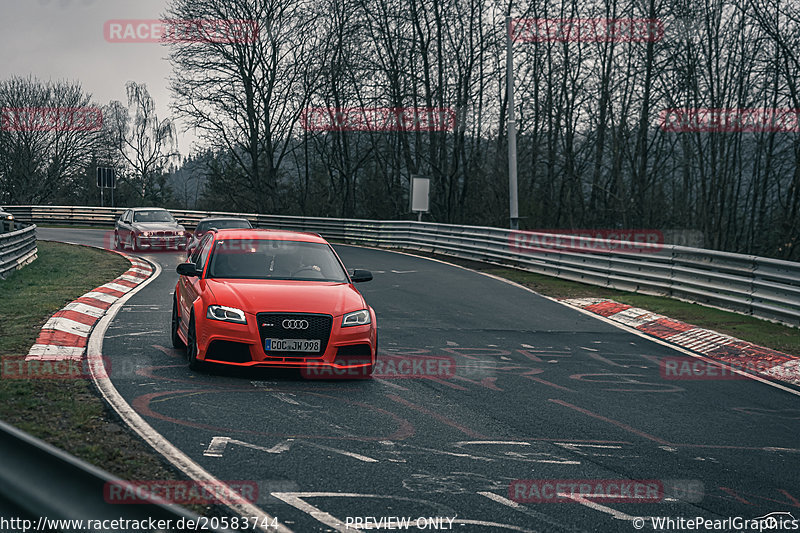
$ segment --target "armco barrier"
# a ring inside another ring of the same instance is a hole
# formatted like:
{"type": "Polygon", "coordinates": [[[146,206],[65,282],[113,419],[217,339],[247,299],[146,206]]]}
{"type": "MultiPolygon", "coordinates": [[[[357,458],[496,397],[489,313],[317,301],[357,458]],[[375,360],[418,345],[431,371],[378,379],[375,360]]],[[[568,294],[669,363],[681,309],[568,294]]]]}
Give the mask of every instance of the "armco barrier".
{"type": "MultiPolygon", "coordinates": [[[[5,279],[12,271],[20,268],[36,259],[38,251],[36,241],[36,225],[25,225],[25,226],[7,233],[0,233],[0,279],[5,279]]],[[[18,222],[14,226],[21,226],[18,222]]]]}
{"type": "MultiPolygon", "coordinates": [[[[146,523],[150,520],[172,525],[166,531],[193,531],[195,528],[175,527],[189,520],[198,521],[198,516],[176,505],[149,500],[139,505],[115,505],[104,501],[104,487],[109,483],[123,483],[119,479],[7,424],[0,420],[0,452],[3,458],[3,465],[0,469],[0,516],[7,520],[12,516],[5,516],[2,511],[14,510],[14,516],[33,521],[27,526],[27,531],[91,531],[95,528],[63,527],[46,526],[41,518],[46,517],[51,520],[89,520],[94,523],[115,520],[124,520],[146,523]]],[[[3,531],[24,531],[24,528],[12,526],[11,530],[4,527],[3,531]]],[[[126,527],[118,526],[117,531],[134,531],[126,527]]],[[[142,526],[138,531],[153,531],[142,526]]]]}
{"type": "MultiPolygon", "coordinates": [[[[362,245],[420,250],[506,266],[585,283],[647,294],[667,296],[751,315],[797,327],[800,326],[800,263],[673,245],[637,243],[634,250],[622,242],[567,235],[570,245],[553,241],[552,234],[525,232],[527,238],[549,239],[550,245],[535,249],[514,245],[517,234],[507,229],[407,221],[385,221],[172,210],[173,215],[188,228],[193,228],[200,219],[209,216],[235,216],[247,218],[257,227],[315,232],[333,240],[362,245]]],[[[113,208],[52,206],[17,206],[4,208],[24,222],[87,225],[111,227],[123,208],[113,208]]]]}

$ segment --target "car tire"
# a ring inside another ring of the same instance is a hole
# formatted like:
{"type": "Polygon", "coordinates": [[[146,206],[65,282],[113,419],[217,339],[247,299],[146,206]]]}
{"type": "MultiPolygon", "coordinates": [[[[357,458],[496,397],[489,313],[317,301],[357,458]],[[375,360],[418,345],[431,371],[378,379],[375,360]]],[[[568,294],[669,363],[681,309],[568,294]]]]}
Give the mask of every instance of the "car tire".
{"type": "Polygon", "coordinates": [[[173,347],[177,349],[181,349],[186,348],[186,345],[180,337],[178,333],[179,326],[180,322],[178,312],[177,299],[176,295],[173,299],[173,304],[171,326],[171,339],[173,347]]]}
{"type": "Polygon", "coordinates": [[[203,364],[197,359],[197,351],[198,353],[197,345],[195,321],[193,312],[190,317],[187,333],[187,346],[186,350],[188,361],[188,365],[191,370],[199,370],[203,364]]]}
{"type": "Polygon", "coordinates": [[[116,231],[115,230],[114,239],[114,249],[116,250],[120,250],[121,248],[121,243],[118,232],[116,231]]]}

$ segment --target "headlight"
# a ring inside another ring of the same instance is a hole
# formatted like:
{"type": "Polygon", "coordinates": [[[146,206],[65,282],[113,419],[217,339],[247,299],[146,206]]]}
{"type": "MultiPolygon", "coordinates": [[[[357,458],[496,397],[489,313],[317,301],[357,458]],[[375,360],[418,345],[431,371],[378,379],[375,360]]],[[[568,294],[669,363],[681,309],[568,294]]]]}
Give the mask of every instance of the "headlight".
{"type": "Polygon", "coordinates": [[[151,236],[151,232],[147,231],[144,231],[139,234],[144,237],[149,237],[151,236]]]}
{"type": "Polygon", "coordinates": [[[209,305],[207,313],[207,318],[209,319],[230,322],[242,324],[246,324],[246,318],[244,312],[239,309],[218,305],[209,305]]]}
{"type": "Polygon", "coordinates": [[[8,220],[12,220],[14,219],[14,215],[12,214],[11,213],[8,217],[8,220]]]}
{"type": "Polygon", "coordinates": [[[365,325],[371,323],[371,319],[369,311],[365,309],[366,310],[361,310],[344,315],[342,322],[342,327],[348,327],[352,326],[365,325]]]}

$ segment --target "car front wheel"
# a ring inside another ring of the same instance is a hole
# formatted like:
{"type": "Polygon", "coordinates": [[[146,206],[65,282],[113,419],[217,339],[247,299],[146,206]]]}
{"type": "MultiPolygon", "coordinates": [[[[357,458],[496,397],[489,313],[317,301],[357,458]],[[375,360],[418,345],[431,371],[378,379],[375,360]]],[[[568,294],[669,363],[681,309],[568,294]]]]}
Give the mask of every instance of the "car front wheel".
{"type": "Polygon", "coordinates": [[[177,349],[181,349],[186,347],[185,343],[183,342],[178,333],[180,322],[178,312],[177,297],[173,297],[173,304],[171,326],[171,338],[173,347],[177,349]]]}
{"type": "Polygon", "coordinates": [[[197,358],[198,350],[197,345],[194,313],[190,317],[187,334],[187,351],[188,365],[191,370],[197,370],[201,367],[201,363],[197,358]]]}

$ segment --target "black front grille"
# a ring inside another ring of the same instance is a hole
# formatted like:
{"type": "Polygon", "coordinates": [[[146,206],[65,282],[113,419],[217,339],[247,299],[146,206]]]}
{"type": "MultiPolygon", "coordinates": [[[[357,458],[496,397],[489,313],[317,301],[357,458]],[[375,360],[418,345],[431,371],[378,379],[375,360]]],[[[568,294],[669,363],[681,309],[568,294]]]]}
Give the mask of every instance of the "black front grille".
{"type": "Polygon", "coordinates": [[[297,339],[320,340],[320,352],[280,352],[270,351],[265,353],[270,356],[282,357],[291,356],[299,357],[304,354],[321,355],[325,352],[332,327],[333,319],[331,315],[316,314],[282,313],[260,313],[256,315],[261,340],[262,350],[264,349],[264,342],[266,338],[285,339],[297,339]],[[303,329],[289,328],[284,327],[284,321],[299,321],[304,320],[308,322],[308,327],[303,329]]]}

